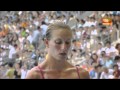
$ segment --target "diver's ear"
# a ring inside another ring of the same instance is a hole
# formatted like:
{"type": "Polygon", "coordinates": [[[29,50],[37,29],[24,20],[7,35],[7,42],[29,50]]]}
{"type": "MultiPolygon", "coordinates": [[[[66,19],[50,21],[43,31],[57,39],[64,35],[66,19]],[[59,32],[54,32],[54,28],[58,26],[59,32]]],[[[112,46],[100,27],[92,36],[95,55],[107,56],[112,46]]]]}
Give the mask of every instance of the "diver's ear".
{"type": "Polygon", "coordinates": [[[47,39],[45,39],[44,42],[47,48],[49,48],[49,40],[47,39]]]}

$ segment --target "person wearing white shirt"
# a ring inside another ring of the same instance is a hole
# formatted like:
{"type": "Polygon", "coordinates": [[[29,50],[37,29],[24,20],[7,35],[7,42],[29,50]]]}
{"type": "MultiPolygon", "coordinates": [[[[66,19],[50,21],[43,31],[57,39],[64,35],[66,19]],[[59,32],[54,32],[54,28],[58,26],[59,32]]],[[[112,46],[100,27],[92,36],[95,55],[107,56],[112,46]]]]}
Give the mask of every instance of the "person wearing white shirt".
{"type": "Polygon", "coordinates": [[[93,37],[98,35],[98,33],[95,26],[93,25],[91,26],[92,28],[91,34],[93,37]]]}
{"type": "Polygon", "coordinates": [[[92,31],[91,34],[92,35],[97,36],[97,34],[98,34],[96,29],[92,31]]]}
{"type": "Polygon", "coordinates": [[[98,55],[100,56],[102,51],[105,51],[105,48],[103,48],[102,43],[98,43],[98,47],[97,54],[98,55]]]}
{"type": "Polygon", "coordinates": [[[76,33],[78,39],[80,39],[81,33],[78,29],[76,33]]]}
{"type": "Polygon", "coordinates": [[[6,56],[7,52],[2,48],[1,47],[0,56],[2,57],[6,56]]]}
{"type": "Polygon", "coordinates": [[[50,24],[54,22],[56,20],[51,19],[53,20],[50,20],[49,24],[50,22],[50,24]]]}
{"type": "Polygon", "coordinates": [[[115,56],[116,52],[115,54],[116,50],[115,47],[111,46],[111,42],[109,41],[107,42],[106,43],[106,49],[105,50],[107,55],[112,55],[112,57],[115,56]]]}
{"type": "Polygon", "coordinates": [[[49,24],[53,23],[54,22],[54,18],[52,14],[51,16],[48,17],[48,20],[49,24]]]}
{"type": "Polygon", "coordinates": [[[82,26],[85,27],[90,27],[90,25],[91,25],[89,21],[86,21],[84,25],[82,26]]]}
{"type": "Polygon", "coordinates": [[[97,21],[94,20],[96,19],[91,17],[91,25],[92,25],[96,26],[97,21]]]}
{"type": "Polygon", "coordinates": [[[39,26],[38,26],[36,30],[34,30],[32,35],[33,39],[32,38],[32,43],[35,49],[37,49],[38,46],[41,39],[42,39],[41,35],[42,37],[41,32],[41,30],[39,26]]]}
{"type": "Polygon", "coordinates": [[[39,22],[38,21],[34,21],[34,24],[37,26],[39,26],[39,22]]]}
{"type": "Polygon", "coordinates": [[[21,79],[25,79],[26,76],[28,71],[27,69],[27,65],[25,63],[23,67],[21,70],[21,79]]]}
{"type": "Polygon", "coordinates": [[[40,27],[42,30],[42,35],[44,36],[46,33],[48,27],[44,21],[43,20],[41,27],[40,27]]]}
{"type": "Polygon", "coordinates": [[[62,15],[61,20],[63,22],[66,24],[67,23],[66,16],[64,15],[62,15]]]}
{"type": "Polygon", "coordinates": [[[111,69],[106,68],[108,67],[103,67],[103,72],[101,74],[100,79],[109,79],[112,74],[113,74],[113,70],[111,69]]]}
{"type": "Polygon", "coordinates": [[[28,38],[27,36],[27,40],[31,41],[30,42],[31,45],[33,40],[32,33],[33,32],[30,32],[28,38]]]}
{"type": "Polygon", "coordinates": [[[9,45],[9,50],[10,48],[9,55],[9,59],[12,59],[13,58],[13,54],[17,53],[16,52],[17,45],[11,46],[13,45],[9,45]]]}
{"type": "Polygon", "coordinates": [[[114,47],[112,45],[109,49],[108,46],[105,51],[106,51],[107,54],[109,54],[116,51],[114,47]]]}
{"type": "Polygon", "coordinates": [[[83,25],[79,23],[77,26],[77,28],[79,28],[83,26],[83,25]]]}
{"type": "Polygon", "coordinates": [[[91,26],[92,25],[96,26],[96,22],[91,22],[91,26]]]}

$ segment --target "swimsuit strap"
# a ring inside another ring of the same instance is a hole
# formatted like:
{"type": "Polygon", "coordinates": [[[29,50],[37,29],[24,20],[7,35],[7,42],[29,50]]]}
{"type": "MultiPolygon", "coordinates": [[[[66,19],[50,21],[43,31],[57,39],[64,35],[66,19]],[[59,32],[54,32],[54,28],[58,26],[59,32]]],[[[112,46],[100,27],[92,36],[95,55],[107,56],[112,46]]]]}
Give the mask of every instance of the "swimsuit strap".
{"type": "Polygon", "coordinates": [[[77,75],[78,73],[78,77],[80,80],[80,76],[79,69],[76,65],[77,75]]]}
{"type": "Polygon", "coordinates": [[[40,66],[38,66],[38,68],[41,74],[43,80],[44,78],[45,80],[43,72],[40,66]]]}

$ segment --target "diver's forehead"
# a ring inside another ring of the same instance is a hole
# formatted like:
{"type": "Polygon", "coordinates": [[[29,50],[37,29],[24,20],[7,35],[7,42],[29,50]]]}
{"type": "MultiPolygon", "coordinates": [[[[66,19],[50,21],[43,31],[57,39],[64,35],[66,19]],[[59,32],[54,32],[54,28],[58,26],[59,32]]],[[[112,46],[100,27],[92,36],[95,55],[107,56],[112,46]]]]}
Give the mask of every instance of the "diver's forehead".
{"type": "Polygon", "coordinates": [[[62,29],[64,30],[59,29],[61,30],[54,30],[52,33],[52,37],[55,37],[58,38],[56,37],[61,38],[72,38],[72,32],[70,30],[62,29]]]}

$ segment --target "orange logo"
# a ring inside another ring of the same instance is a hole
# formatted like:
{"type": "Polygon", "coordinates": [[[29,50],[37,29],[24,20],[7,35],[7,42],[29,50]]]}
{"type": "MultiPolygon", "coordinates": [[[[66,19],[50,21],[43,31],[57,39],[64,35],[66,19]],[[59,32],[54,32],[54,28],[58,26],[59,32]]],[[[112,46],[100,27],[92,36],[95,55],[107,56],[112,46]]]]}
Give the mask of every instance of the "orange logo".
{"type": "Polygon", "coordinates": [[[112,24],[112,19],[110,18],[103,18],[102,21],[103,26],[104,25],[111,26],[112,24]]]}

